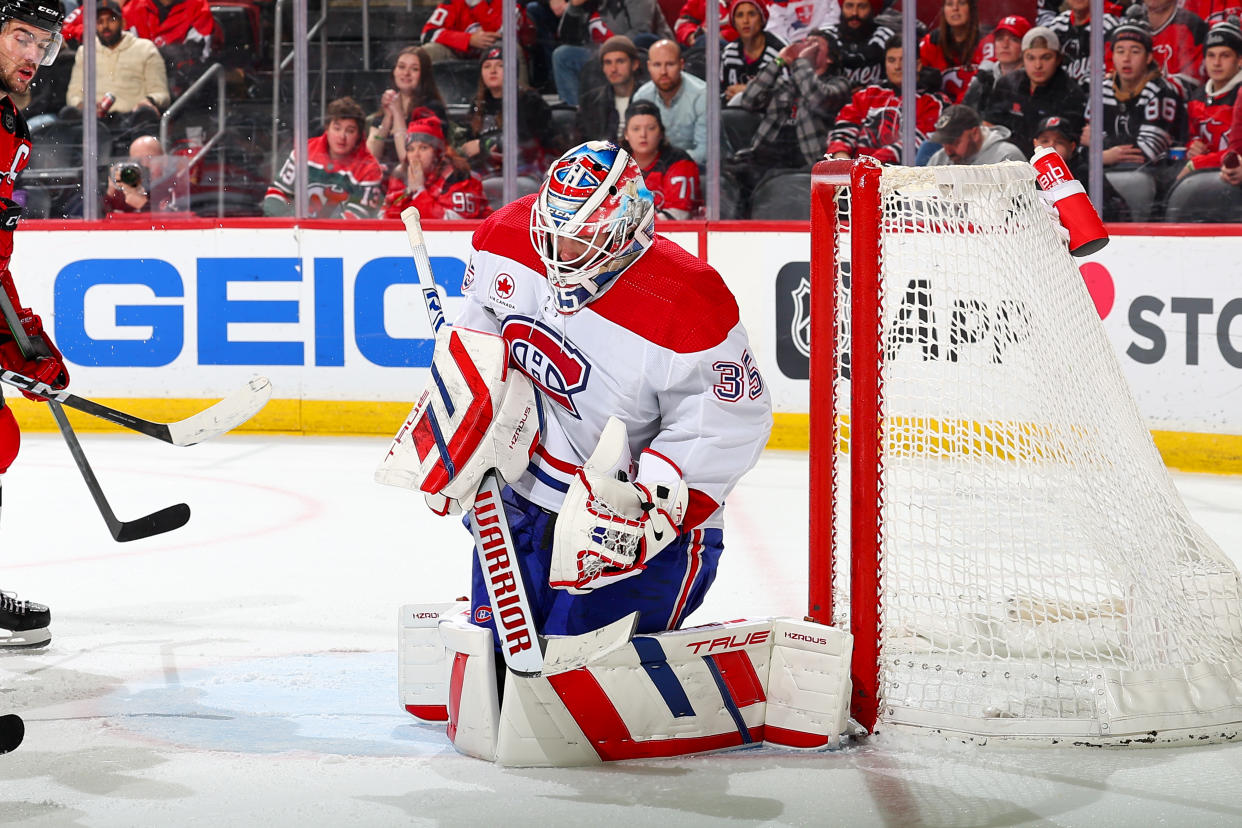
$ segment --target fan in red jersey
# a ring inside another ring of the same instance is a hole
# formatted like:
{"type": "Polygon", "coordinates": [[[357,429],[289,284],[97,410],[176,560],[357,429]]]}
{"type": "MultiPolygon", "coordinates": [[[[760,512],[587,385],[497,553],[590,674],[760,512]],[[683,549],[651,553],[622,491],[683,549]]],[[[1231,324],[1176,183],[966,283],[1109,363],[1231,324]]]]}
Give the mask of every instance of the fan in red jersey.
{"type": "Polygon", "coordinates": [[[683,151],[671,145],[665,135],[658,107],[648,101],[637,101],[628,108],[622,148],[628,151],[641,170],[647,187],[651,192],[656,211],[660,217],[682,220],[690,218],[701,205],[700,178],[697,164],[683,151]]]}
{"type": "Polygon", "coordinates": [[[390,180],[384,215],[388,218],[399,218],[403,210],[413,205],[424,219],[464,219],[485,217],[491,212],[479,178],[470,172],[468,162],[453,155],[446,145],[441,121],[431,109],[422,107],[411,113],[406,139],[404,176],[393,176],[390,180]]]}
{"type": "Polygon", "coordinates": [[[939,26],[924,36],[919,45],[919,57],[923,65],[940,71],[942,75],[942,91],[955,103],[960,102],[979,65],[985,57],[982,47],[977,0],[944,0],[941,12],[939,26]]]}
{"type": "Polygon", "coordinates": [[[1197,91],[1187,106],[1191,139],[1187,147],[1188,162],[1178,177],[1194,171],[1218,168],[1229,147],[1233,114],[1242,80],[1242,28],[1235,16],[1212,27],[1205,41],[1204,66],[1209,80],[1197,91]]]}
{"type": "MultiPolygon", "coordinates": [[[[849,102],[842,107],[828,139],[826,155],[831,158],[850,158],[868,155],[886,163],[900,163],[902,159],[901,118],[901,86],[903,51],[901,35],[894,35],[886,45],[885,58],[886,82],[882,85],[873,85],[857,90],[849,102]]],[[[940,92],[923,88],[924,73],[920,73],[915,112],[916,116],[915,134],[918,145],[927,140],[948,101],[940,92]]],[[[931,77],[933,84],[940,79],[931,77]]]]}
{"type": "MultiPolygon", "coordinates": [[[[9,266],[13,250],[13,237],[22,209],[12,198],[16,178],[28,163],[31,150],[30,132],[11,95],[27,93],[40,65],[51,65],[62,44],[60,30],[63,17],[58,3],[46,4],[40,0],[3,0],[0,4],[0,106],[0,175],[0,289],[14,308],[25,333],[33,341],[43,341],[51,355],[43,358],[26,358],[5,321],[0,317],[0,367],[38,380],[57,390],[66,387],[70,379],[62,356],[43,326],[40,316],[22,305],[9,266]]],[[[0,648],[45,646],[50,640],[48,607],[18,599],[10,593],[0,593],[0,648]]],[[[21,434],[15,417],[0,393],[0,480],[18,455],[21,434]]],[[[32,400],[44,399],[23,391],[32,400]]]]}
{"type": "MultiPolygon", "coordinates": [[[[1208,28],[1205,22],[1197,15],[1181,7],[1177,0],[1144,0],[1143,5],[1146,9],[1146,18],[1152,34],[1153,47],[1152,52],[1166,79],[1178,89],[1185,100],[1203,80],[1202,65],[1203,45],[1208,28]]],[[[1136,6],[1127,11],[1127,16],[1133,13],[1136,6]]]]}

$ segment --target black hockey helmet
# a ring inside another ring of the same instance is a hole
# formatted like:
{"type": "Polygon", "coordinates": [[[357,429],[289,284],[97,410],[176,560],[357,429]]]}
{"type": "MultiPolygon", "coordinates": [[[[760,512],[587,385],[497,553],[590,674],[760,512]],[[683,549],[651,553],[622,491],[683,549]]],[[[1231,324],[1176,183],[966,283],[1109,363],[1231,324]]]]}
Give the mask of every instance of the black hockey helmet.
{"type": "Polygon", "coordinates": [[[41,65],[51,65],[55,59],[63,42],[60,33],[65,16],[58,0],[0,0],[0,24],[9,20],[19,21],[49,32],[53,35],[43,47],[43,55],[40,61],[41,65]]]}

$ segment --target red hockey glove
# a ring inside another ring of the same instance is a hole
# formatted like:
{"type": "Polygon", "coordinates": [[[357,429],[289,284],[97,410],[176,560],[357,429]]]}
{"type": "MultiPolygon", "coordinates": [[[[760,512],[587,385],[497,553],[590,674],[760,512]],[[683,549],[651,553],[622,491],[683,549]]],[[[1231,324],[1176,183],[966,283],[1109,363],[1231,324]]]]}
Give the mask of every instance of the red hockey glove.
{"type": "MultiPolygon", "coordinates": [[[[33,341],[45,344],[50,356],[29,358],[23,355],[16,341],[8,336],[4,336],[0,346],[0,367],[31,377],[57,390],[65,388],[69,382],[69,374],[63,360],[63,356],[45,333],[40,317],[27,308],[18,308],[18,315],[24,331],[33,341]]],[[[23,395],[34,401],[44,401],[44,397],[23,390],[23,395]]]]}

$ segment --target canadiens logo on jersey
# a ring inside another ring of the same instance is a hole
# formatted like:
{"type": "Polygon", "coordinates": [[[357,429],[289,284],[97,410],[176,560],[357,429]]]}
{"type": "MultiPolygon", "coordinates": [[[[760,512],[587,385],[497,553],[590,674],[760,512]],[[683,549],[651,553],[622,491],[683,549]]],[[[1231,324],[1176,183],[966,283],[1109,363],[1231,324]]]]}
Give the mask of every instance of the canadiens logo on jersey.
{"type": "Polygon", "coordinates": [[[511,361],[537,385],[544,394],[576,418],[582,418],[574,402],[574,395],[586,389],[591,367],[581,353],[558,334],[537,321],[522,316],[513,316],[505,321],[501,334],[508,344],[511,361]]]}

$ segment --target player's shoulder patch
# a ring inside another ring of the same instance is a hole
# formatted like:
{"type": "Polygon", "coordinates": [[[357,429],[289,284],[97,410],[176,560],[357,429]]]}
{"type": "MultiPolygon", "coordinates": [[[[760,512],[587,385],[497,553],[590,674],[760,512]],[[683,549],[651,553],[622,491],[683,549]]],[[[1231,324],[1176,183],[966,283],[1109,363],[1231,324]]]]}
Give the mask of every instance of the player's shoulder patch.
{"type": "Polygon", "coordinates": [[[30,141],[30,133],[25,119],[17,108],[11,97],[5,95],[0,101],[0,127],[5,132],[13,135],[20,141],[30,141]]]}
{"type": "Polygon", "coordinates": [[[494,212],[475,230],[471,242],[475,250],[484,251],[509,258],[539,273],[544,273],[544,268],[530,240],[531,213],[537,196],[533,194],[516,200],[494,212]]]}
{"type": "Polygon", "coordinates": [[[657,345],[679,353],[691,353],[708,349],[722,343],[741,318],[735,298],[718,273],[705,262],[665,238],[658,236],[653,246],[618,279],[615,285],[586,307],[585,311],[594,312],[657,345]]]}

